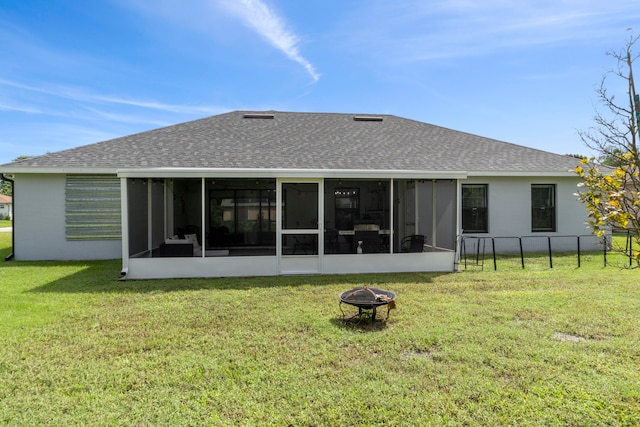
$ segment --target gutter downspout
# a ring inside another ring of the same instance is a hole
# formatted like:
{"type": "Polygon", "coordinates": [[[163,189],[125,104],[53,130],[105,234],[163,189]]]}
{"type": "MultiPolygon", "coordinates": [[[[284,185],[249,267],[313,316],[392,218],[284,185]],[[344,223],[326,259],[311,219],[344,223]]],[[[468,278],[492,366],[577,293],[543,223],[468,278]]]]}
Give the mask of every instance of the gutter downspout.
{"type": "Polygon", "coordinates": [[[0,177],[2,181],[7,181],[11,183],[12,203],[12,210],[11,217],[13,225],[12,236],[12,252],[5,257],[5,261],[9,261],[15,258],[15,214],[16,210],[15,205],[15,185],[14,180],[6,176],[6,175],[1,172],[0,177]]]}

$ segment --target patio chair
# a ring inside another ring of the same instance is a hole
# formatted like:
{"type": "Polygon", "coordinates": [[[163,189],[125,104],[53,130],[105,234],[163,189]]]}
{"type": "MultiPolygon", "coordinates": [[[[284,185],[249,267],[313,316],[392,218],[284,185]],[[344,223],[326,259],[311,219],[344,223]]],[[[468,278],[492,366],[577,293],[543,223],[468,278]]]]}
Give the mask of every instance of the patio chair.
{"type": "Polygon", "coordinates": [[[401,242],[401,252],[410,253],[423,252],[424,248],[424,245],[426,238],[424,235],[410,235],[403,238],[401,242]]]}

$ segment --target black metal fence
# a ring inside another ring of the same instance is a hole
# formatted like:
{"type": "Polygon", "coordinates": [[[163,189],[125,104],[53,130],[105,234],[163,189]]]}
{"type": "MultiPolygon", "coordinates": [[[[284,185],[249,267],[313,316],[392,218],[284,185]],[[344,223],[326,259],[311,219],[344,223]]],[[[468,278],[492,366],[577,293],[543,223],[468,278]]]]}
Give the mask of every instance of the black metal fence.
{"type": "Polygon", "coordinates": [[[498,263],[513,265],[516,259],[523,270],[527,265],[544,265],[554,269],[554,260],[561,258],[566,265],[567,258],[573,259],[573,266],[580,268],[586,258],[591,262],[596,258],[601,258],[602,266],[613,265],[620,267],[632,267],[636,261],[635,252],[639,251],[640,247],[634,248],[634,240],[629,230],[614,230],[614,232],[602,237],[598,237],[594,235],[552,236],[489,237],[467,236],[461,236],[458,241],[458,261],[460,269],[477,268],[484,268],[485,263],[492,263],[494,271],[498,269],[498,263]]]}

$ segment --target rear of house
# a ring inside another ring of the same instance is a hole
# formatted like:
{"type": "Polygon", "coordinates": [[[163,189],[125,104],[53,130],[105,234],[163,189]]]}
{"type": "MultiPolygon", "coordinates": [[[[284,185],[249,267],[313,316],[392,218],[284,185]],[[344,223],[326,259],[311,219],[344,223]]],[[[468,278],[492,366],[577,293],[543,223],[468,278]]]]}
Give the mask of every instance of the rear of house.
{"type": "Polygon", "coordinates": [[[15,259],[90,259],[123,258],[123,275],[129,278],[192,277],[415,271],[454,271],[457,267],[456,249],[461,236],[585,235],[586,211],[574,195],[578,179],[571,171],[578,160],[389,115],[363,115],[323,113],[247,112],[238,111],[0,166],[0,172],[15,174],[15,201],[19,215],[15,222],[15,259]]]}

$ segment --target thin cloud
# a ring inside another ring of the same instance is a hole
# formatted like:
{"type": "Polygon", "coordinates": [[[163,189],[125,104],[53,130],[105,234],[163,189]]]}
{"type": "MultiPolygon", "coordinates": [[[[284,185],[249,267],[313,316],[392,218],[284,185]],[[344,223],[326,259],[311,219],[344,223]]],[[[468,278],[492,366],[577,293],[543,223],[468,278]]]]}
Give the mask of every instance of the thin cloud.
{"type": "Polygon", "coordinates": [[[293,31],[289,29],[284,19],[263,0],[191,0],[188,7],[184,7],[184,2],[176,0],[159,0],[152,2],[145,0],[112,0],[127,8],[132,8],[146,17],[156,17],[192,31],[197,31],[215,39],[225,39],[229,35],[225,32],[234,32],[226,15],[233,16],[242,22],[251,30],[258,34],[272,46],[281,52],[289,59],[302,66],[311,77],[314,83],[319,80],[320,75],[315,68],[300,52],[300,37],[293,31]]]}
{"type": "Polygon", "coordinates": [[[102,130],[95,123],[89,127],[68,123],[40,121],[36,126],[25,126],[21,124],[3,126],[0,130],[0,146],[4,147],[0,155],[0,165],[22,155],[35,156],[97,142],[115,138],[127,132],[128,128],[124,128],[114,133],[114,129],[102,130]]]}
{"type": "MultiPolygon", "coordinates": [[[[0,85],[8,86],[26,91],[44,94],[51,96],[80,102],[95,103],[118,104],[141,108],[167,112],[193,115],[198,114],[218,114],[226,110],[221,108],[217,108],[208,106],[196,106],[173,104],[169,104],[151,101],[131,99],[87,93],[81,89],[64,86],[40,87],[21,83],[0,78],[0,85]]],[[[35,113],[39,111],[27,107],[23,107],[23,111],[35,113]]],[[[18,108],[12,108],[14,111],[18,108]]]]}
{"type": "Polygon", "coordinates": [[[286,25],[281,17],[280,17],[261,0],[222,0],[221,4],[230,12],[240,18],[246,25],[268,41],[268,42],[281,51],[290,59],[301,65],[309,74],[315,83],[319,80],[320,76],[311,63],[300,54],[298,46],[300,40],[296,34],[287,29],[286,25]]]}
{"type": "Polygon", "coordinates": [[[43,114],[42,110],[30,107],[22,106],[23,105],[4,103],[0,103],[0,110],[5,111],[11,111],[23,113],[34,114],[43,114]]]}
{"type": "Polygon", "coordinates": [[[173,123],[169,121],[158,120],[154,118],[147,118],[136,116],[129,114],[122,114],[106,112],[98,109],[88,107],[84,109],[86,109],[94,118],[97,117],[113,122],[123,123],[130,124],[140,124],[142,123],[152,125],[158,127],[163,127],[168,126],[173,123]]]}
{"type": "MultiPolygon", "coordinates": [[[[357,10],[341,24],[343,38],[349,38],[348,49],[362,51],[362,45],[378,47],[375,51],[365,50],[385,62],[413,62],[482,55],[539,45],[555,44],[578,39],[602,39],[612,26],[612,22],[627,22],[640,16],[635,0],[621,0],[615,3],[605,3],[593,0],[569,0],[554,2],[491,0],[480,2],[464,0],[452,0],[428,2],[421,0],[399,0],[392,3],[373,0],[366,8],[357,10]]],[[[627,27],[626,23],[621,25],[621,31],[627,27]]]]}
{"type": "Polygon", "coordinates": [[[226,109],[203,106],[196,106],[173,104],[167,104],[158,102],[129,99],[107,96],[91,95],[91,99],[98,102],[102,102],[125,105],[142,108],[158,110],[168,112],[172,112],[184,114],[218,114],[226,110],[226,109]]]}

